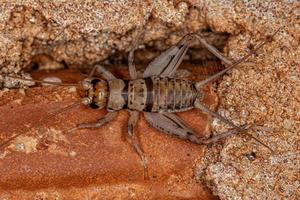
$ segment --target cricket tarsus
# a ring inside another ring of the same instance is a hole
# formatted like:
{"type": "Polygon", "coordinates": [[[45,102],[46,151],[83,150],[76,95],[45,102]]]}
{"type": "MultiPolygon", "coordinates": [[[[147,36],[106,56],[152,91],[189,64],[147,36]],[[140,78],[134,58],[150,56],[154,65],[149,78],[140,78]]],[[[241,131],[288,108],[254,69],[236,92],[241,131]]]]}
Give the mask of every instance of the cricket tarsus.
{"type": "MultiPolygon", "coordinates": [[[[244,125],[243,127],[239,127],[237,126],[232,122],[228,120],[219,114],[215,112],[212,111],[204,105],[203,105],[199,101],[195,102],[195,107],[206,113],[207,113],[212,116],[229,125],[238,131],[233,134],[238,134],[243,133],[247,135],[249,137],[253,139],[262,145],[267,148],[273,153],[274,153],[274,150],[272,149],[267,145],[261,141],[257,138],[246,132],[248,130],[253,127],[254,128],[253,126],[249,125],[244,125]]],[[[220,137],[222,136],[217,136],[220,137]]],[[[233,135],[232,133],[231,135],[233,135]]]]}
{"type": "MultiPolygon", "coordinates": [[[[245,125],[239,127],[215,112],[211,111],[201,103],[203,95],[201,89],[203,85],[215,80],[219,77],[246,60],[270,40],[265,40],[247,55],[235,62],[232,62],[226,58],[215,48],[204,40],[200,35],[190,34],[185,37],[176,45],[168,49],[150,63],[144,72],[142,77],[137,77],[135,66],[133,62],[133,49],[129,55],[129,70],[131,79],[127,81],[118,79],[101,65],[96,65],[93,69],[88,77],[82,80],[79,86],[83,98],[82,103],[96,109],[106,108],[108,113],[96,123],[79,124],[75,129],[69,129],[69,132],[84,128],[96,128],[100,127],[114,119],[118,110],[127,109],[131,113],[128,124],[128,130],[127,135],[128,141],[139,156],[142,162],[145,177],[148,177],[148,170],[147,159],[138,139],[133,130],[138,118],[140,112],[143,112],[146,120],[149,124],[166,134],[190,141],[197,144],[208,144],[217,142],[229,136],[241,133],[245,134],[252,138],[273,152],[272,149],[255,137],[246,132],[253,126],[245,125]],[[219,58],[225,63],[231,66],[203,81],[197,82],[192,82],[182,79],[176,78],[172,78],[182,61],[190,45],[191,39],[197,39],[212,53],[219,58]],[[198,138],[193,130],[188,127],[175,113],[192,109],[197,108],[220,120],[233,127],[233,129],[207,139],[203,138],[198,138]],[[102,75],[103,79],[93,77],[96,70],[102,75]]],[[[54,113],[47,118],[54,116],[79,104],[76,103],[54,113]]],[[[12,137],[0,145],[1,147],[8,143],[20,135],[20,134],[12,137]]],[[[64,85],[66,84],[51,83],[49,84],[64,85]]],[[[274,37],[278,30],[270,37],[274,37]]],[[[67,84],[72,86],[78,84],[67,84]]]]}

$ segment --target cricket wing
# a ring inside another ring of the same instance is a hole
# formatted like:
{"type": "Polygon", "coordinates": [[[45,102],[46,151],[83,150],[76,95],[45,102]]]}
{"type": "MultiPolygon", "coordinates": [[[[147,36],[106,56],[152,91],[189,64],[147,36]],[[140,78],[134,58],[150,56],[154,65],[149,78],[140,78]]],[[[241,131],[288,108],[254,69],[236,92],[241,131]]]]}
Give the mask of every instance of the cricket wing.
{"type": "Polygon", "coordinates": [[[185,42],[180,42],[177,46],[173,46],[164,52],[162,53],[149,64],[146,69],[143,75],[144,78],[154,76],[158,76],[165,77],[172,76],[177,69],[181,63],[183,58],[187,51],[189,47],[187,43],[185,42]]]}

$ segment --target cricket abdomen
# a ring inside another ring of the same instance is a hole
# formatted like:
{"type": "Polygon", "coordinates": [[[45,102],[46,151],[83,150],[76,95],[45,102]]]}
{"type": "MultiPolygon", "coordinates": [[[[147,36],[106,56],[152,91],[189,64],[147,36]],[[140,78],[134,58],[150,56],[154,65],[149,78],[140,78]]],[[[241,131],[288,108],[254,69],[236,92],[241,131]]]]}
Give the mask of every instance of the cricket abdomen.
{"type": "Polygon", "coordinates": [[[148,78],[132,80],[128,82],[127,97],[127,105],[128,109],[147,112],[179,112],[191,109],[194,107],[194,103],[196,99],[198,94],[192,82],[186,80],[173,78],[163,77],[150,77],[148,78]]]}

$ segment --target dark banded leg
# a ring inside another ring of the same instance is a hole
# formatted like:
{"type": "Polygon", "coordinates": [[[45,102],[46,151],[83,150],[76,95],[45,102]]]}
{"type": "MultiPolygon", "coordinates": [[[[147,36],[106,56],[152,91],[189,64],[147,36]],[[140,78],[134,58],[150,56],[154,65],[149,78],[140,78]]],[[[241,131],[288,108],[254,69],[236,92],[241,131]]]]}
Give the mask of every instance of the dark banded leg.
{"type": "Polygon", "coordinates": [[[129,111],[130,115],[128,123],[128,135],[127,139],[128,141],[133,147],[139,156],[142,162],[142,164],[144,168],[144,177],[145,179],[149,179],[148,173],[148,169],[147,160],[142,149],[137,137],[134,133],[134,128],[138,120],[139,116],[139,112],[137,111],[129,111]]]}
{"type": "Polygon", "coordinates": [[[89,75],[88,78],[90,78],[94,76],[96,70],[107,80],[117,79],[116,78],[111,72],[110,72],[102,66],[98,64],[94,66],[89,75]]]}
{"type": "Polygon", "coordinates": [[[79,129],[90,128],[98,128],[109,122],[115,118],[117,114],[117,112],[110,112],[108,113],[97,122],[95,123],[86,123],[77,125],[76,127],[71,129],[67,130],[68,134],[70,132],[72,132],[79,129]]]}

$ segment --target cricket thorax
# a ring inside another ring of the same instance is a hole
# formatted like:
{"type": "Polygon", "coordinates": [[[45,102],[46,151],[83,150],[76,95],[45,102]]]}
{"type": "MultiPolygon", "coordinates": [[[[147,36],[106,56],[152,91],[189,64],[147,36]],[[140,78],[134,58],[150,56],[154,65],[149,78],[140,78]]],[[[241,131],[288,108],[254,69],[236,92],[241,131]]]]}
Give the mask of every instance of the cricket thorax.
{"type": "Polygon", "coordinates": [[[91,83],[91,87],[87,90],[87,96],[90,100],[91,98],[91,104],[90,102],[89,106],[96,109],[98,108],[100,109],[106,106],[108,99],[108,85],[106,81],[99,79],[92,79],[90,83],[91,83]]]}
{"type": "Polygon", "coordinates": [[[195,100],[198,96],[198,93],[195,88],[193,83],[189,81],[180,79],[163,77],[150,77],[148,78],[131,80],[127,81],[116,79],[109,81],[109,91],[108,110],[114,110],[127,109],[148,112],[178,112],[188,110],[193,108],[195,100]]]}
{"type": "Polygon", "coordinates": [[[108,81],[109,89],[109,96],[107,106],[107,110],[110,111],[115,111],[120,110],[124,108],[126,108],[127,100],[127,93],[128,81],[125,81],[121,79],[113,79],[108,81]]]}

